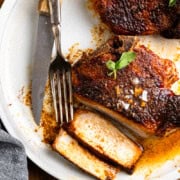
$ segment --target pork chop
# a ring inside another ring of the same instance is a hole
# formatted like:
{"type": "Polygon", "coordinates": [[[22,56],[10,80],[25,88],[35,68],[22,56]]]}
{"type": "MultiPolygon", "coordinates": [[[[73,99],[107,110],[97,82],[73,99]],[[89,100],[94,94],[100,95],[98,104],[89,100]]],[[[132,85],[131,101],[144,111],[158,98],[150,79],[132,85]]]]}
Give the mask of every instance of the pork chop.
{"type": "Polygon", "coordinates": [[[92,107],[102,111],[108,115],[116,119],[124,125],[138,131],[140,129],[144,132],[156,134],[163,131],[168,128],[180,126],[180,96],[175,95],[170,88],[173,83],[178,80],[178,73],[174,63],[170,60],[161,58],[144,46],[133,47],[134,42],[132,37],[125,37],[123,38],[115,37],[108,42],[89,56],[84,55],[73,68],[73,85],[75,97],[82,102],[92,107]],[[131,49],[136,53],[136,59],[128,66],[120,70],[118,70],[116,79],[108,75],[109,71],[106,66],[106,62],[110,59],[114,61],[118,60],[123,51],[127,51],[131,49]]]}

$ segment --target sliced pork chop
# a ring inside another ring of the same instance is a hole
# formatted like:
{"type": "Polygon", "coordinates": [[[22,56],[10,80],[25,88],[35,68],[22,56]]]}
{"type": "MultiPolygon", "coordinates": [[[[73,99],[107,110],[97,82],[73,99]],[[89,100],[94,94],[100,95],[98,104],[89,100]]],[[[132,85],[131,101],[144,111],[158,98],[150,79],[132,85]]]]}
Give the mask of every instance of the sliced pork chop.
{"type": "Polygon", "coordinates": [[[110,179],[114,179],[116,175],[119,170],[113,166],[110,165],[104,162],[91,153],[86,149],[80,145],[79,144],[76,140],[71,137],[65,130],[61,129],[54,142],[53,146],[54,150],[55,150],[59,153],[64,157],[76,165],[83,170],[99,179],[104,180],[110,179]]]}
{"type": "Polygon", "coordinates": [[[75,114],[74,120],[69,124],[68,128],[68,132],[74,136],[91,149],[95,151],[95,153],[96,153],[107,160],[111,160],[110,161],[119,165],[130,172],[132,171],[134,166],[140,157],[141,155],[143,150],[141,146],[136,144],[131,140],[123,134],[121,133],[119,129],[115,127],[112,123],[108,121],[104,118],[96,113],[90,112],[92,111],[82,110],[78,110],[75,114]]]}

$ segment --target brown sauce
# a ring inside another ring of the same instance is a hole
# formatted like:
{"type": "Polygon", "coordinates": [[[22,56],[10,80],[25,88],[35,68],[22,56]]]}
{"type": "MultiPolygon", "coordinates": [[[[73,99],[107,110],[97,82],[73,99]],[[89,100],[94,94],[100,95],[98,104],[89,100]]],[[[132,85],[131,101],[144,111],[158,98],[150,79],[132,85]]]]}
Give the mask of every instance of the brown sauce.
{"type": "Polygon", "coordinates": [[[178,130],[173,133],[167,136],[163,137],[156,137],[150,138],[145,140],[142,144],[144,148],[144,152],[143,152],[142,156],[136,165],[135,169],[135,173],[137,171],[145,170],[147,171],[146,173],[153,171],[160,167],[169,160],[171,160],[175,158],[176,156],[180,155],[180,141],[178,141],[180,138],[180,130],[178,130]]]}

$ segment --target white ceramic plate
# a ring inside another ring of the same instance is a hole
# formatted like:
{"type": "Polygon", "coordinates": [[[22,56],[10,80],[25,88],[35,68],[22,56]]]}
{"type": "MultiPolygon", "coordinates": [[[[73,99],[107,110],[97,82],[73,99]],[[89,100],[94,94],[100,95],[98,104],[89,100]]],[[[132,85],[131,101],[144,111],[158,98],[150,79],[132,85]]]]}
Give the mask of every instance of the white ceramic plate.
{"type": "MultiPolygon", "coordinates": [[[[9,132],[11,134],[17,138],[24,144],[28,157],[48,173],[59,179],[67,180],[72,179],[93,179],[84,173],[67,161],[62,158],[61,156],[51,150],[48,146],[41,142],[42,137],[40,133],[35,133],[36,124],[34,123],[32,113],[29,107],[24,105],[20,99],[23,88],[29,86],[31,79],[31,65],[33,61],[32,56],[33,48],[36,40],[34,39],[37,26],[37,19],[38,15],[36,9],[38,0],[6,0],[0,11],[0,116],[5,126],[9,132]]],[[[63,52],[67,53],[69,48],[75,43],[79,43],[79,48],[85,49],[95,46],[91,41],[92,39],[90,30],[96,22],[86,8],[86,1],[82,0],[64,0],[63,9],[63,36],[62,40],[63,46],[63,52]]],[[[147,177],[151,179],[176,179],[180,177],[180,173],[178,172],[180,165],[180,157],[177,157],[171,160],[167,161],[163,167],[157,171],[157,170],[147,177]]],[[[117,179],[144,179],[147,174],[139,173],[130,176],[124,173],[118,174],[117,179]]],[[[169,40],[171,41],[164,41],[164,45],[168,47],[169,42],[174,47],[179,46],[179,41],[169,40]]],[[[163,56],[168,56],[172,58],[174,57],[173,51],[178,51],[172,48],[171,52],[163,50],[163,56]]],[[[147,44],[152,40],[162,44],[156,38],[145,40],[147,44]]]]}

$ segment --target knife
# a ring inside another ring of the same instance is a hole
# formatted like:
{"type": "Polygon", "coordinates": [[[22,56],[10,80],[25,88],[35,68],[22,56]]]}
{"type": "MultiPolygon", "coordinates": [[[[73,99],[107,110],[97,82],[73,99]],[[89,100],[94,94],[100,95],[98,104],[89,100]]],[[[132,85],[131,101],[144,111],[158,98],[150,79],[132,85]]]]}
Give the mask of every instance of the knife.
{"type": "Polygon", "coordinates": [[[38,9],[39,13],[39,18],[38,23],[36,46],[34,57],[34,61],[32,73],[32,95],[31,93],[32,99],[32,109],[35,121],[39,126],[40,120],[42,107],[44,95],[45,87],[47,80],[51,57],[53,45],[53,40],[54,42],[52,31],[50,20],[48,4],[47,0],[40,0],[39,3],[38,9]]]}

